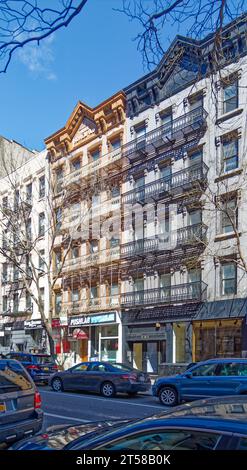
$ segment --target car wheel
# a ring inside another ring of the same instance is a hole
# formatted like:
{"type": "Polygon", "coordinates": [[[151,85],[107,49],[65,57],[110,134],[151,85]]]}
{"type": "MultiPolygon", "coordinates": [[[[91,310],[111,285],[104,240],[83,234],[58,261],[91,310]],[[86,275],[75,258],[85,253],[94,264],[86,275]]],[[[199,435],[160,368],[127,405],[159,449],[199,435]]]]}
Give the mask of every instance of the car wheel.
{"type": "Polygon", "coordinates": [[[59,392],[63,390],[63,386],[62,381],[60,378],[54,378],[51,383],[51,385],[54,391],[59,392]]]}
{"type": "Polygon", "coordinates": [[[178,396],[177,392],[174,388],[170,387],[166,386],[168,387],[162,387],[159,392],[159,399],[162,404],[166,406],[174,406],[178,404],[178,396]]]}
{"type": "Polygon", "coordinates": [[[114,385],[110,382],[104,382],[101,386],[101,395],[103,395],[105,397],[110,398],[114,396],[115,394],[115,389],[114,385]]]}

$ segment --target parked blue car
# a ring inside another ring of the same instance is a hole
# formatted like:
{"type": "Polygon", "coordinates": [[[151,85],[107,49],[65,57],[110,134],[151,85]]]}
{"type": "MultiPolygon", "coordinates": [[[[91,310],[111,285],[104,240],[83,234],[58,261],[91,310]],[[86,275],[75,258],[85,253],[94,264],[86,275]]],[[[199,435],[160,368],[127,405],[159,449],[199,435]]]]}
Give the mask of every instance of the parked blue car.
{"type": "Polygon", "coordinates": [[[56,372],[58,368],[56,364],[50,355],[44,354],[36,354],[20,352],[11,352],[4,356],[8,359],[14,359],[19,361],[26,369],[32,378],[34,382],[48,383],[50,376],[56,372]]]}
{"type": "Polygon", "coordinates": [[[225,450],[247,450],[247,396],[237,397],[221,397],[198,401],[178,407],[168,411],[140,419],[116,421],[95,422],[66,426],[56,426],[41,433],[34,437],[25,439],[13,445],[10,450],[56,450],[73,450],[79,452],[83,450],[114,451],[137,451],[141,452],[175,450],[202,450],[206,451],[225,450]]]}
{"type": "Polygon", "coordinates": [[[187,401],[205,398],[215,396],[247,394],[247,359],[234,358],[228,359],[212,359],[198,363],[182,373],[175,376],[161,377],[156,380],[152,388],[153,396],[158,397],[163,405],[170,406],[175,406],[183,401],[187,401]]]}

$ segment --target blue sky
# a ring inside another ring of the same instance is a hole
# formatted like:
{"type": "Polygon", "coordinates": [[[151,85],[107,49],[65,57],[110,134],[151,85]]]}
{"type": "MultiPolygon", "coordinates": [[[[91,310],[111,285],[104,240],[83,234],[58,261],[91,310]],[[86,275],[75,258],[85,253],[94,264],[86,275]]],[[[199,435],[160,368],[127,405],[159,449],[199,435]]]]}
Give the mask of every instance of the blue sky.
{"type": "MultiPolygon", "coordinates": [[[[0,74],[0,99],[1,105],[0,134],[10,139],[16,140],[30,148],[41,150],[44,146],[44,139],[64,125],[78,100],[84,101],[90,106],[94,106],[124,87],[131,83],[147,72],[143,70],[142,58],[133,39],[137,33],[138,29],[137,25],[121,14],[113,11],[113,7],[121,6],[121,0],[88,0],[88,3],[82,12],[70,25],[67,29],[60,30],[39,47],[29,46],[16,55],[12,61],[6,74],[0,74]]],[[[172,30],[168,32],[171,40],[175,36],[176,32],[172,30]]]]}

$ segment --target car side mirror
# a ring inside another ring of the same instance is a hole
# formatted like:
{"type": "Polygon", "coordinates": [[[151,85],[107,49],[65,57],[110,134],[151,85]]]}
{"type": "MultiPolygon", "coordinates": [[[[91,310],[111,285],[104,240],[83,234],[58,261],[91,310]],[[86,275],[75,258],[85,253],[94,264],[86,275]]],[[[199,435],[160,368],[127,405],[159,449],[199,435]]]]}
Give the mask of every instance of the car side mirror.
{"type": "Polygon", "coordinates": [[[183,375],[187,378],[192,379],[193,377],[193,376],[192,372],[187,372],[183,375]]]}

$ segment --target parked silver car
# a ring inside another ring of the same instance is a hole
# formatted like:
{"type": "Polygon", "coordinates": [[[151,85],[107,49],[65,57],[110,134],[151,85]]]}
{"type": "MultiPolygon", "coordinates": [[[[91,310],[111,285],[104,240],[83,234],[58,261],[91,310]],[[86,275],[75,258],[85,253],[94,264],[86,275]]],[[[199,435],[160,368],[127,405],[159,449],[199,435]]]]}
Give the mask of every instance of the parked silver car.
{"type": "Polygon", "coordinates": [[[151,386],[151,379],[147,373],[132,368],[124,364],[119,363],[97,362],[83,362],[65,371],[55,373],[50,380],[50,384],[54,391],[71,390],[77,390],[95,392],[101,393],[104,397],[112,397],[118,392],[130,394],[128,395],[133,396],[140,392],[145,392],[149,390],[151,386]]]}
{"type": "Polygon", "coordinates": [[[1,447],[10,443],[15,442],[25,437],[33,435],[42,428],[43,418],[43,413],[41,409],[41,399],[40,395],[37,391],[34,382],[21,364],[17,360],[0,359],[0,441],[1,447]]]}

